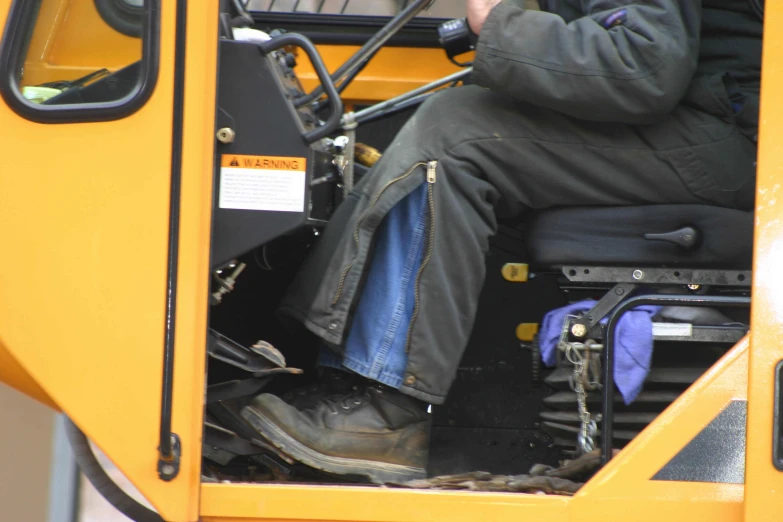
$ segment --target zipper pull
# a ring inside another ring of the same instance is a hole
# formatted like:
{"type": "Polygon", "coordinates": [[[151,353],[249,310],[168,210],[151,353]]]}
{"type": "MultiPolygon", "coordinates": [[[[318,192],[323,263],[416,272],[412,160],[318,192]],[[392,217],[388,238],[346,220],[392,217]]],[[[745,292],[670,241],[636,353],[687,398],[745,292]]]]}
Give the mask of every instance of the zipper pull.
{"type": "Polygon", "coordinates": [[[438,161],[431,161],[427,163],[427,182],[433,185],[436,181],[436,172],[438,161]]]}

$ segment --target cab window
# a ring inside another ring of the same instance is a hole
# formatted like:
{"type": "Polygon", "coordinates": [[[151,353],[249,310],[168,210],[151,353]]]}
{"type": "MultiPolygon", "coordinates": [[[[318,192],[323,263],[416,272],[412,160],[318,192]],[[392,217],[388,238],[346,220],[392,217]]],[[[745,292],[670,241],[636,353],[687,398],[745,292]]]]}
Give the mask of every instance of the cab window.
{"type": "Polygon", "coordinates": [[[156,0],[17,0],[12,6],[0,53],[0,90],[7,104],[26,117],[39,122],[87,121],[115,119],[128,115],[140,107],[150,94],[156,80],[158,36],[156,0]]]}
{"type": "MultiPolygon", "coordinates": [[[[251,11],[269,11],[311,13],[338,15],[353,15],[392,16],[409,3],[407,0],[250,0],[247,7],[251,11]]],[[[465,10],[465,0],[444,2],[435,2],[430,8],[419,15],[420,17],[439,18],[453,18],[464,16],[465,10]]]]}

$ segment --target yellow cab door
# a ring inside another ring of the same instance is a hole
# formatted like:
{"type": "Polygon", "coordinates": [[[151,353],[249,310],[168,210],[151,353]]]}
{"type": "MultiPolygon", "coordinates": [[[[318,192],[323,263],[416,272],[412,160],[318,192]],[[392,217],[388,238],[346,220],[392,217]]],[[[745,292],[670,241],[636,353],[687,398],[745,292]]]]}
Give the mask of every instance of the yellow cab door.
{"type": "Polygon", "coordinates": [[[4,27],[0,49],[0,246],[0,379],[66,413],[133,483],[167,520],[197,520],[203,397],[205,336],[216,67],[217,1],[105,0],[0,0],[0,27],[4,27]]]}

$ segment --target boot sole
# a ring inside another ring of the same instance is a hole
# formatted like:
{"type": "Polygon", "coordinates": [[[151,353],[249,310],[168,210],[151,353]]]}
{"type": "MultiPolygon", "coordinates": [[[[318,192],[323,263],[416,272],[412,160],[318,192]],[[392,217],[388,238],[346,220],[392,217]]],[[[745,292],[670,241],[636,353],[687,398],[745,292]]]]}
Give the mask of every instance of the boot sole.
{"type": "Polygon", "coordinates": [[[394,483],[402,483],[413,480],[426,478],[426,470],[421,468],[350,458],[338,457],[323,454],[308,447],[296,440],[251,406],[246,406],[241,413],[242,417],[247,421],[268,441],[281,451],[298,461],[311,467],[325,472],[340,475],[357,475],[367,477],[375,484],[394,483]]]}

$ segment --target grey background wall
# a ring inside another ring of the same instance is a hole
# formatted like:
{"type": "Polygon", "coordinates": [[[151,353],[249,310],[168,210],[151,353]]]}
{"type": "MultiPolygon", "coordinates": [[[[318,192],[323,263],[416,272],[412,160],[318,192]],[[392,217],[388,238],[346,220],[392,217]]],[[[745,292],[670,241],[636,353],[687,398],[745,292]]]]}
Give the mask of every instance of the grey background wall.
{"type": "Polygon", "coordinates": [[[48,514],[50,471],[52,459],[52,445],[55,414],[52,410],[0,383],[0,476],[0,520],[11,522],[46,522],[48,514]]]}

